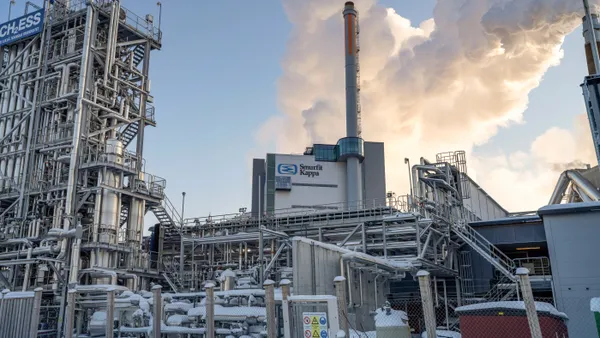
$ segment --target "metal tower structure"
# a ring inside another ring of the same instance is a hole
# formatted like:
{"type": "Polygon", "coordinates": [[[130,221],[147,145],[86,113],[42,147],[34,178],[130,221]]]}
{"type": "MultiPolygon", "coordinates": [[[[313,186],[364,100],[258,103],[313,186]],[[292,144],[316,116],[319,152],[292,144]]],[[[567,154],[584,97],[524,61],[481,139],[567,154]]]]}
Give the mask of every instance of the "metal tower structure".
{"type": "Polygon", "coordinates": [[[175,215],[164,195],[165,179],[144,172],[144,129],[156,125],[149,76],[151,51],[161,48],[161,32],[154,25],[152,15],[142,18],[121,6],[119,1],[72,0],[54,2],[7,23],[8,28],[35,22],[36,26],[27,31],[12,30],[12,36],[0,40],[0,281],[3,288],[29,290],[39,286],[64,298],[68,284],[121,284],[133,289],[145,288],[149,281],[158,276],[160,264],[150,262],[149,246],[143,243],[144,216],[148,210],[154,211],[164,228],[173,227],[175,215]]]}

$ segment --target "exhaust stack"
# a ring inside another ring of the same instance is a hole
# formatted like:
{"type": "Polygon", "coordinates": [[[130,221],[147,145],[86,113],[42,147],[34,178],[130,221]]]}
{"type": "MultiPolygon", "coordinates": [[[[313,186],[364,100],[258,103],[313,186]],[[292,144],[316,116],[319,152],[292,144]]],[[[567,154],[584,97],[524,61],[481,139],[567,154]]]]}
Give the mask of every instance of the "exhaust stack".
{"type": "Polygon", "coordinates": [[[597,13],[591,13],[588,2],[588,0],[584,0],[585,15],[583,18],[583,34],[585,42],[585,51],[589,75],[597,75],[600,70],[600,61],[599,57],[600,41],[600,21],[597,13]]]}
{"type": "Polygon", "coordinates": [[[338,145],[340,153],[346,162],[347,203],[349,209],[360,209],[362,206],[362,177],[361,162],[363,159],[363,141],[361,138],[361,126],[359,93],[360,89],[359,68],[359,42],[358,35],[359,31],[358,22],[358,13],[354,6],[354,2],[345,2],[343,13],[344,21],[345,43],[346,110],[346,137],[340,140],[338,145]]]}
{"type": "Polygon", "coordinates": [[[583,34],[585,42],[585,50],[589,76],[586,77],[582,86],[593,141],[598,163],[600,167],[600,76],[597,75],[600,70],[599,48],[600,50],[600,21],[597,13],[591,13],[589,6],[588,0],[583,0],[585,15],[583,19],[583,34]]]}

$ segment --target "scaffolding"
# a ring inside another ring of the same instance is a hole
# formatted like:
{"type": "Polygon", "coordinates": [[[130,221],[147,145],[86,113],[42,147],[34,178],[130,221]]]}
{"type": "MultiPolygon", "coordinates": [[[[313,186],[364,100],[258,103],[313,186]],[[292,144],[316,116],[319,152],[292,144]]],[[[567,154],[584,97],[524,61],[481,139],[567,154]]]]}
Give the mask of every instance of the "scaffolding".
{"type": "MultiPolygon", "coordinates": [[[[161,32],[154,25],[152,15],[142,18],[125,8],[117,1],[56,1],[42,9],[43,27],[40,33],[0,46],[0,282],[2,288],[30,290],[40,286],[44,291],[44,302],[65,298],[67,288],[76,284],[110,284],[112,278],[105,270],[116,272],[116,281],[132,289],[145,288],[153,280],[160,279],[160,265],[150,263],[150,247],[143,242],[144,215],[149,211],[160,214],[171,221],[171,213],[165,209],[165,179],[144,172],[144,129],[156,125],[149,75],[151,51],[161,49],[161,32]]],[[[58,327],[55,317],[45,322],[52,327],[58,327]]],[[[60,314],[64,309],[64,299],[59,306],[60,314]]]]}

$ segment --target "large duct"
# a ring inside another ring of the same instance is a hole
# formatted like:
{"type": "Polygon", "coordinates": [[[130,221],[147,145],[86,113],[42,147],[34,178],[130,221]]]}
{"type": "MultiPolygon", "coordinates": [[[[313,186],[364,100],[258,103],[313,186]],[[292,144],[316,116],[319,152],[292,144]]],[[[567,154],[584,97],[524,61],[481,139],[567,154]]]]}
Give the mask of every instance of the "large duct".
{"type": "MultiPolygon", "coordinates": [[[[360,125],[359,84],[359,63],[358,30],[358,13],[355,8],[353,2],[346,2],[343,12],[345,33],[345,60],[346,94],[346,134],[348,143],[362,144],[361,140],[357,140],[361,137],[360,125]]],[[[360,160],[360,156],[347,156],[346,161],[347,199],[348,208],[358,208],[362,199],[362,177],[360,160]]]]}

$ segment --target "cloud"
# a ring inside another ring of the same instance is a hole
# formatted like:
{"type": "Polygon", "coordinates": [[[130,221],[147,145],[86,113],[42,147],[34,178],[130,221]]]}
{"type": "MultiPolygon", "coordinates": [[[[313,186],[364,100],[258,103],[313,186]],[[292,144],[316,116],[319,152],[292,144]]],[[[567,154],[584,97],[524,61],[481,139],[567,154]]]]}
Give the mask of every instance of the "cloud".
{"type": "MultiPolygon", "coordinates": [[[[582,6],[579,1],[565,0],[443,0],[436,4],[432,18],[416,25],[392,10],[379,5],[374,1],[356,1],[360,16],[362,129],[365,140],[385,141],[388,189],[398,192],[409,191],[402,158],[409,157],[415,163],[420,156],[432,157],[435,153],[457,149],[471,151],[474,146],[483,144],[496,134],[498,128],[521,122],[528,103],[528,93],[538,86],[549,67],[558,65],[563,55],[561,48],[564,37],[581,24],[582,6]]],[[[344,135],[345,119],[342,1],[334,0],[281,0],[293,28],[282,63],[283,72],[278,83],[279,108],[282,114],[267,121],[257,135],[257,149],[265,149],[276,143],[276,151],[298,152],[314,142],[335,142],[344,135]]],[[[552,129],[537,139],[529,152],[501,155],[497,158],[473,158],[472,163],[485,188],[505,197],[514,184],[499,183],[500,178],[526,184],[539,174],[531,169],[531,160],[541,158],[548,177],[565,164],[584,160],[567,151],[575,147],[574,134],[563,129],[552,129]],[[551,146],[561,146],[559,154],[553,153],[551,146]],[[497,167],[487,164],[496,162],[503,164],[497,167]],[[556,142],[560,138],[568,138],[563,142],[556,142]]],[[[509,192],[524,201],[539,200],[548,190],[546,183],[531,183],[532,188],[509,192]]],[[[511,198],[498,197],[501,202],[515,200],[511,198]]],[[[537,169],[541,164],[532,164],[537,169]]]]}

